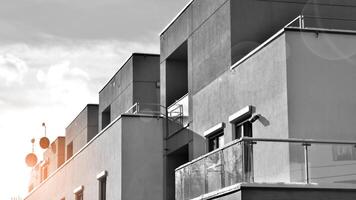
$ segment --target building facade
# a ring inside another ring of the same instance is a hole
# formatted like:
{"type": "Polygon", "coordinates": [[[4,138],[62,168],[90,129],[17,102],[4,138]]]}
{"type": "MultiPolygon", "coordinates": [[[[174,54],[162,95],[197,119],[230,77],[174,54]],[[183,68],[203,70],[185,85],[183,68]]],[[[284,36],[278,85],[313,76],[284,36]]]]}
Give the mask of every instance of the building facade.
{"type": "Polygon", "coordinates": [[[133,54],[123,66],[99,93],[99,104],[87,122],[75,121],[66,130],[66,161],[30,192],[26,199],[124,199],[184,200],[193,199],[274,199],[322,199],[326,196],[330,199],[354,199],[356,195],[356,125],[355,120],[356,114],[356,3],[351,0],[338,1],[330,0],[285,0],[275,1],[253,0],[195,0],[190,2],[160,34],[160,56],[148,54],[133,54]],[[81,127],[88,127],[89,121],[97,122],[97,134],[88,134],[86,141],[72,147],[73,156],[69,156],[72,135],[79,135],[81,127]]]}

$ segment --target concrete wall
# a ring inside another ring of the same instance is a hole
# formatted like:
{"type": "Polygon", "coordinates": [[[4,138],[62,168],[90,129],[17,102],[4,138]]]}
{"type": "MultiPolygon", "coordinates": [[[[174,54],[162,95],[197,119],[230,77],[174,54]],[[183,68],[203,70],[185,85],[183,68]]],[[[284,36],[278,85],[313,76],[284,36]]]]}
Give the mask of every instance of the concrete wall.
{"type": "MultiPolygon", "coordinates": [[[[78,115],[68,126],[66,129],[66,137],[65,144],[66,148],[72,141],[73,143],[73,154],[77,152],[80,149],[92,138],[98,133],[98,105],[94,104],[88,104],[78,115]]],[[[68,155],[67,151],[65,155],[68,155]]]]}
{"type": "Polygon", "coordinates": [[[355,48],[356,42],[356,35],[352,34],[342,34],[322,33],[316,34],[312,32],[288,32],[287,36],[288,48],[287,70],[288,82],[288,100],[289,122],[290,137],[299,138],[324,139],[349,140],[356,140],[356,136],[355,132],[356,128],[355,120],[356,114],[356,95],[355,91],[356,83],[356,52],[355,48]]]}
{"type": "MultiPolygon", "coordinates": [[[[354,47],[356,44],[356,35],[352,34],[319,33],[309,32],[293,32],[289,31],[286,36],[287,42],[287,63],[288,97],[289,129],[289,137],[294,138],[298,138],[338,140],[345,140],[356,141],[355,129],[356,127],[355,121],[356,114],[356,95],[355,91],[356,83],[356,51],[354,47]]],[[[356,178],[351,174],[355,173],[354,165],[356,161],[355,159],[337,161],[332,155],[336,153],[333,145],[313,145],[310,149],[310,161],[312,182],[324,183],[343,182],[355,182],[356,178]]],[[[304,156],[302,151],[296,152],[298,148],[295,147],[291,149],[291,161],[302,164],[304,156]]],[[[345,151],[347,147],[343,147],[345,151]]]]}
{"type": "Polygon", "coordinates": [[[65,137],[59,137],[53,142],[52,142],[48,149],[44,152],[44,157],[43,155],[44,160],[47,164],[48,168],[48,175],[50,175],[52,173],[62,165],[65,161],[65,137]]]}
{"type": "Polygon", "coordinates": [[[217,195],[210,198],[208,197],[203,199],[209,200],[211,199],[218,200],[270,200],[291,200],[289,199],[298,200],[341,200],[352,200],[356,194],[355,190],[346,189],[324,188],[306,188],[295,186],[290,186],[282,185],[280,186],[276,185],[260,184],[262,185],[250,186],[241,186],[241,188],[229,193],[222,195],[217,195]]]}
{"type": "Polygon", "coordinates": [[[84,186],[84,199],[97,199],[98,195],[98,182],[96,179],[97,174],[98,174],[104,170],[108,170],[107,185],[107,195],[108,199],[118,199],[121,195],[121,169],[122,152],[121,148],[122,134],[122,122],[119,120],[97,138],[81,152],[65,163],[61,169],[51,176],[42,184],[31,193],[24,199],[31,200],[47,200],[48,198],[55,199],[74,199],[73,190],[82,185],[84,186]]]}
{"type": "MultiPolygon", "coordinates": [[[[243,108],[250,105],[255,107],[255,114],[260,114],[261,118],[257,121],[253,123],[253,137],[264,138],[288,138],[288,121],[287,98],[286,56],[286,46],[284,34],[232,71],[227,71],[217,79],[193,96],[193,132],[200,134],[217,124],[223,122],[227,125],[224,131],[226,143],[235,139],[232,131],[234,127],[228,120],[229,116],[243,108]]],[[[289,150],[288,146],[269,143],[258,143],[254,149],[254,171],[256,181],[274,180],[279,181],[289,180],[289,150]]]]}
{"type": "MultiPolygon", "coordinates": [[[[109,105],[111,110],[110,119],[113,120],[125,112],[136,102],[143,103],[148,103],[159,104],[159,88],[157,88],[157,83],[159,80],[159,59],[158,55],[150,54],[142,54],[134,53],[105,86],[99,93],[99,130],[103,130],[102,123],[102,113],[109,105]]],[[[145,109],[151,109],[150,107],[145,109]]]]}
{"type": "Polygon", "coordinates": [[[99,93],[99,130],[101,130],[105,127],[102,127],[102,113],[107,107],[111,105],[111,120],[113,120],[127,110],[132,105],[133,99],[133,60],[131,56],[126,62],[119,70],[104,87],[99,93]]]}
{"type": "Polygon", "coordinates": [[[146,117],[140,117],[122,116],[122,118],[115,122],[96,138],[78,154],[64,164],[56,173],[51,176],[42,184],[27,196],[26,200],[46,200],[50,197],[52,199],[74,199],[73,190],[80,186],[84,186],[84,199],[93,200],[98,199],[98,181],[96,177],[101,171],[106,170],[108,174],[107,179],[107,200],[114,200],[118,199],[127,200],[136,200],[155,199],[159,200],[163,198],[162,184],[163,180],[162,139],[163,135],[162,128],[163,124],[161,119],[146,117]]]}
{"type": "Polygon", "coordinates": [[[167,93],[166,88],[167,82],[166,77],[168,65],[166,59],[179,47],[186,41],[188,45],[188,90],[191,94],[196,92],[215,78],[231,65],[230,58],[230,3],[226,0],[195,0],[161,36],[161,105],[168,106],[165,99],[170,99],[167,93]]]}
{"type": "Polygon", "coordinates": [[[307,188],[289,187],[285,188],[281,187],[280,188],[276,187],[265,187],[269,185],[264,185],[264,187],[247,187],[242,189],[241,194],[241,200],[261,200],[259,199],[267,200],[284,200],[288,199],[299,200],[325,200],[323,199],[332,200],[351,200],[355,198],[356,194],[355,190],[348,189],[318,188],[307,188]]]}
{"type": "Polygon", "coordinates": [[[193,23],[197,27],[192,34],[188,42],[188,62],[189,90],[190,94],[194,94],[215,79],[225,71],[228,70],[231,65],[231,57],[230,52],[231,42],[230,19],[230,1],[223,0],[215,1],[210,0],[210,1],[199,0],[193,2],[192,6],[193,8],[193,23]],[[201,16],[195,18],[197,15],[201,16]]]}
{"type": "Polygon", "coordinates": [[[149,105],[145,105],[145,103],[150,104],[154,104],[159,105],[160,99],[160,86],[159,88],[160,80],[160,72],[159,61],[160,59],[159,55],[150,55],[144,56],[134,56],[133,81],[134,81],[133,88],[133,102],[138,102],[142,104],[140,109],[157,111],[160,109],[159,106],[149,105]]]}
{"type": "Polygon", "coordinates": [[[32,168],[31,172],[29,184],[28,190],[29,192],[36,187],[41,183],[41,162],[39,162],[32,168]]]}
{"type": "Polygon", "coordinates": [[[280,138],[288,138],[287,93],[285,39],[283,35],[232,71],[227,71],[200,91],[193,96],[193,131],[200,134],[217,124],[223,121],[226,125],[225,131],[225,141],[229,142],[234,139],[232,136],[232,126],[228,120],[229,116],[249,105],[255,106],[256,114],[260,114],[266,121],[256,121],[253,125],[253,137],[280,138]]]}
{"type": "Polygon", "coordinates": [[[122,119],[122,162],[122,200],[145,200],[150,199],[159,200],[163,200],[163,139],[163,119],[146,117],[134,116],[130,117],[123,116],[122,119]]]}

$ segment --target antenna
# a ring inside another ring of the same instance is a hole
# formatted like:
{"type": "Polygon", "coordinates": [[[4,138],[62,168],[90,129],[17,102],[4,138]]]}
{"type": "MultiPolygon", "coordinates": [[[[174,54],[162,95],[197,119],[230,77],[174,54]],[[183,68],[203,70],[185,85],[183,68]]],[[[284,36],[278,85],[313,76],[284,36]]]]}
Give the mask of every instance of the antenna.
{"type": "Polygon", "coordinates": [[[44,128],[44,134],[46,138],[46,125],[44,121],[42,124],[42,125],[44,128]]]}
{"type": "Polygon", "coordinates": [[[44,121],[42,124],[42,125],[44,128],[44,138],[43,136],[40,140],[40,147],[43,149],[47,149],[49,146],[50,142],[46,135],[46,125],[44,121]]]}

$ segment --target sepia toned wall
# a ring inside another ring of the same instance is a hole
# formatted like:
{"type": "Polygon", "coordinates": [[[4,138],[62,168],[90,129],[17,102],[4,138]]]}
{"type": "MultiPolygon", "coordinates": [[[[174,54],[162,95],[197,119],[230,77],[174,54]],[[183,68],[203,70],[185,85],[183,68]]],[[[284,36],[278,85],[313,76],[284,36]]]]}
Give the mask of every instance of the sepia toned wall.
{"type": "Polygon", "coordinates": [[[107,170],[107,199],[111,200],[120,199],[133,200],[155,199],[159,200],[163,198],[163,161],[162,155],[163,147],[162,143],[163,131],[163,122],[162,118],[138,116],[122,116],[91,141],[79,153],[75,155],[38,187],[33,190],[25,199],[32,200],[63,199],[74,199],[73,190],[83,185],[84,199],[93,200],[97,199],[98,195],[98,181],[95,177],[103,171],[107,170]]]}

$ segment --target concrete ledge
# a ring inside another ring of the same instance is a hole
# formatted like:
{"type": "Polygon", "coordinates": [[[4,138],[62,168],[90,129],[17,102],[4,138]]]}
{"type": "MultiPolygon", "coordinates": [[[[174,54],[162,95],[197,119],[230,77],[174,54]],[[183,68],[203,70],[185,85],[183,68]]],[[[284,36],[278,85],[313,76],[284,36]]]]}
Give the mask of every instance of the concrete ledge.
{"type": "Polygon", "coordinates": [[[252,114],[253,109],[251,108],[254,108],[250,105],[251,106],[247,106],[237,112],[232,115],[230,115],[228,119],[230,123],[234,123],[234,122],[239,120],[245,117],[246,115],[246,117],[250,117],[252,114]]]}
{"type": "Polygon", "coordinates": [[[208,137],[213,134],[225,128],[225,123],[221,122],[222,123],[219,123],[212,127],[207,130],[203,133],[204,137],[208,137]]]}
{"type": "MultiPolygon", "coordinates": [[[[343,186],[339,186],[332,184],[327,185],[313,184],[285,183],[239,183],[202,195],[193,199],[194,200],[220,199],[228,195],[239,192],[246,192],[250,189],[257,190],[271,190],[275,190],[276,192],[280,192],[288,190],[290,192],[294,191],[303,192],[314,192],[312,193],[322,190],[326,190],[330,192],[334,191],[341,192],[345,191],[345,193],[350,192],[356,192],[356,185],[353,187],[345,185],[343,186]]],[[[304,198],[302,197],[298,198],[292,198],[297,200],[298,199],[302,200],[304,198]]],[[[281,199],[274,195],[270,195],[277,199],[281,199]]],[[[240,198],[243,199],[251,199],[249,198],[240,198]]],[[[340,199],[345,199],[343,198],[340,197],[340,199]]],[[[257,196],[256,197],[258,200],[257,196]]]]}
{"type": "Polygon", "coordinates": [[[84,186],[82,185],[78,187],[73,190],[73,194],[76,194],[84,190],[84,186]]]}
{"type": "Polygon", "coordinates": [[[107,177],[107,171],[105,170],[101,172],[96,176],[97,180],[107,177]]]}

